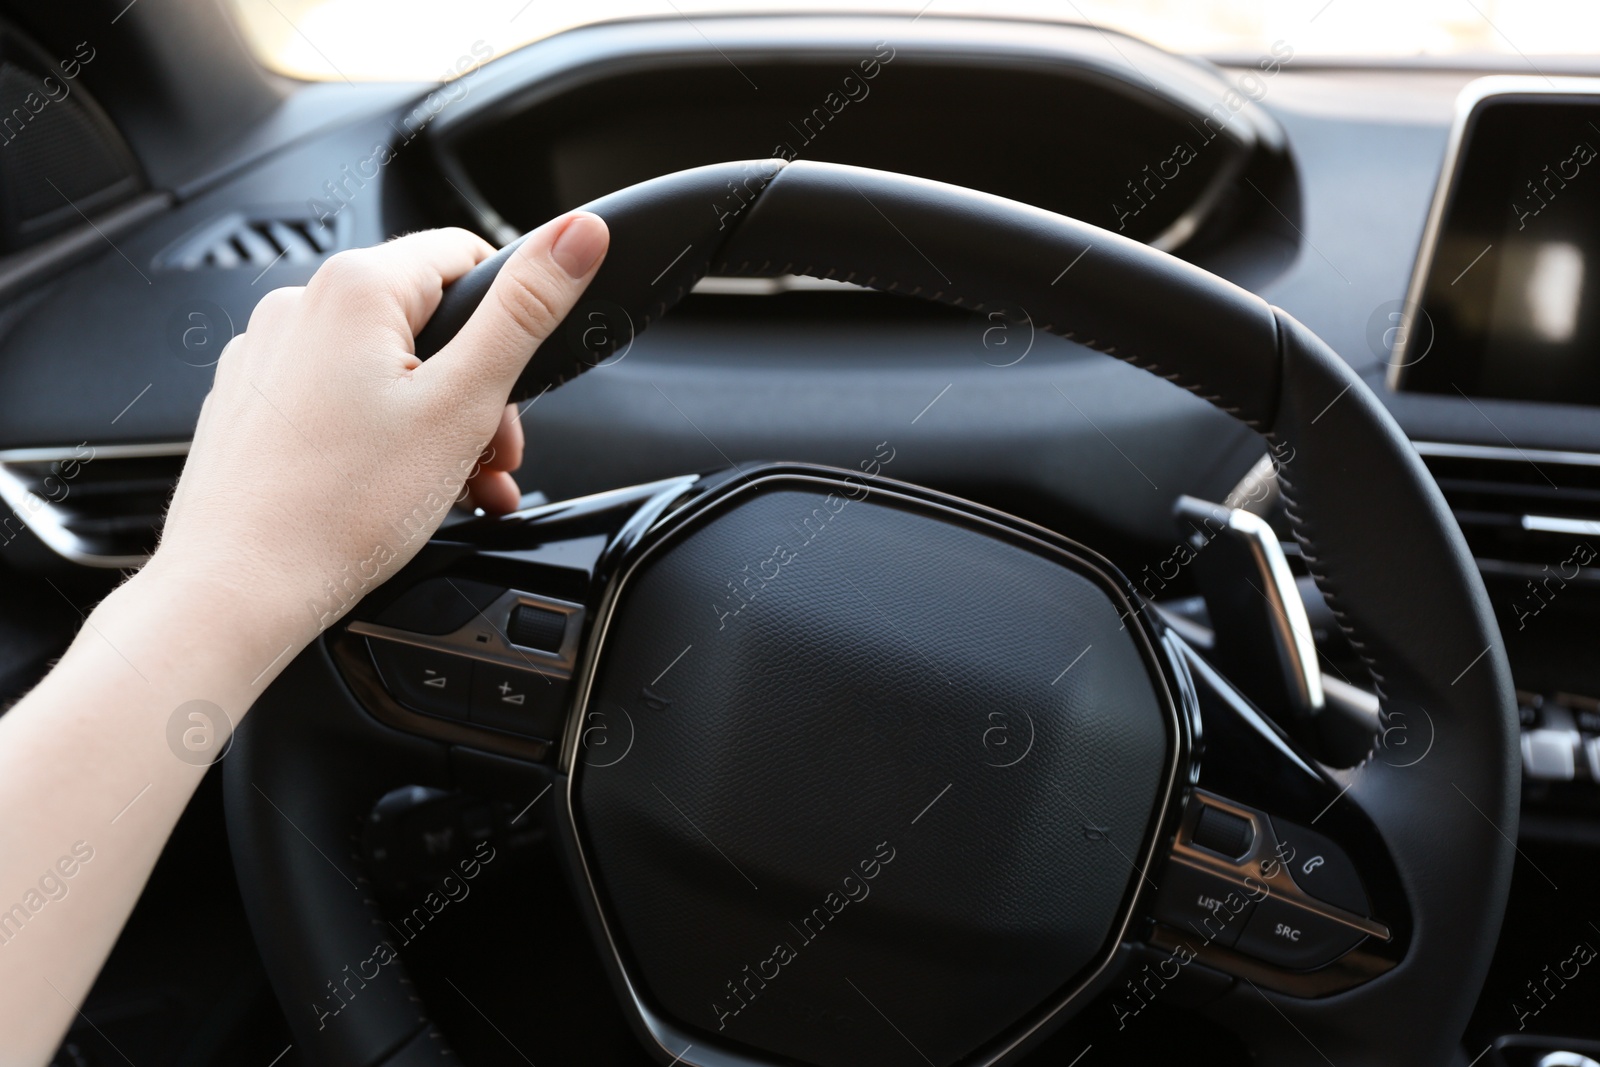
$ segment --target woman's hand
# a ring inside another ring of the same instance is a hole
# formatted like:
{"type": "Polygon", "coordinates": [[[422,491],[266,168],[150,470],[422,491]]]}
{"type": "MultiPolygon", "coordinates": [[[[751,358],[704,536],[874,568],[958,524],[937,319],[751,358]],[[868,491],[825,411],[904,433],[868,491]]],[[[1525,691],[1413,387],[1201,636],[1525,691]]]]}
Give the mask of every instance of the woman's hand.
{"type": "Polygon", "coordinates": [[[521,436],[505,398],[532,351],[549,336],[591,279],[608,242],[604,224],[594,215],[572,215],[543,226],[502,269],[486,299],[457,338],[424,365],[413,355],[413,338],[438,305],[443,288],[493,251],[464,230],[431,231],[331,259],[304,288],[269,293],[221,360],[156,553],[143,570],[98,605],[57,667],[0,720],[0,811],[27,814],[0,825],[0,908],[31,899],[67,850],[81,861],[68,892],[26,910],[0,931],[0,1063],[41,1064],[49,1060],[132,908],[207,762],[172,746],[173,727],[197,704],[214,712],[212,757],[266,686],[324,628],[414,555],[470,481],[473,498],[493,511],[513,508],[519,496],[508,472],[520,461],[521,436]]]}
{"type": "Polygon", "coordinates": [[[336,254],[303,288],[278,289],[262,299],[244,332],[224,352],[168,516],[162,543],[146,572],[214,583],[249,597],[286,639],[308,640],[416,554],[467,487],[472,500],[489,511],[512,511],[521,495],[510,473],[521,463],[522,431],[505,398],[534,348],[551,334],[590,281],[608,244],[604,222],[589,213],[557,218],[533,234],[504,266],[488,296],[458,337],[425,364],[413,355],[413,339],[437,307],[444,287],[494,252],[486,242],[463,230],[437,230],[405,236],[380,247],[336,254]]]}

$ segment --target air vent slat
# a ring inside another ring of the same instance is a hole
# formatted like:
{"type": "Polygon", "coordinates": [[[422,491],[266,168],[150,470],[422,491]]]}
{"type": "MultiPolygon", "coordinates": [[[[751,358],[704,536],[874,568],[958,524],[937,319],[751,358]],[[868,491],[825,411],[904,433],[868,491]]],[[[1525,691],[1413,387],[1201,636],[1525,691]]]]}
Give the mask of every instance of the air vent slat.
{"type": "Polygon", "coordinates": [[[1439,477],[1435,479],[1446,494],[1463,500],[1476,497],[1497,501],[1517,501],[1519,506],[1537,510],[1543,507],[1561,506],[1600,511],[1600,491],[1586,489],[1559,482],[1556,486],[1545,485],[1541,487],[1505,485],[1481,480],[1470,480],[1439,477]]]}
{"type": "Polygon", "coordinates": [[[227,269],[239,266],[243,261],[243,257],[232,241],[228,240],[221,242],[208,252],[201,261],[202,265],[227,269]]]}
{"type": "Polygon", "coordinates": [[[334,250],[337,244],[337,237],[333,229],[320,222],[302,222],[294,224],[296,228],[306,236],[318,252],[326,253],[334,250]]]}
{"type": "Polygon", "coordinates": [[[249,217],[236,213],[219,219],[188,236],[158,257],[157,262],[161,268],[182,270],[251,268],[260,271],[281,260],[289,262],[312,262],[346,245],[343,236],[348,226],[328,226],[314,218],[290,215],[249,217]]]}
{"type": "Polygon", "coordinates": [[[237,230],[232,240],[243,250],[246,261],[253,264],[267,264],[272,262],[279,256],[280,252],[267,237],[253,226],[245,226],[237,230]]]}
{"type": "Polygon", "coordinates": [[[290,262],[299,262],[314,259],[321,251],[310,239],[305,231],[299,227],[280,221],[272,221],[262,224],[266,233],[282,252],[285,259],[290,262]]]}
{"type": "Polygon", "coordinates": [[[188,451],[188,443],[165,444],[0,451],[0,499],[50,548],[66,558],[92,567],[136,567],[155,549],[166,507],[188,451]]]}
{"type": "Polygon", "coordinates": [[[1600,456],[1418,442],[1416,446],[1450,506],[1473,553],[1486,573],[1514,575],[1564,564],[1582,544],[1600,545],[1600,456]]]}

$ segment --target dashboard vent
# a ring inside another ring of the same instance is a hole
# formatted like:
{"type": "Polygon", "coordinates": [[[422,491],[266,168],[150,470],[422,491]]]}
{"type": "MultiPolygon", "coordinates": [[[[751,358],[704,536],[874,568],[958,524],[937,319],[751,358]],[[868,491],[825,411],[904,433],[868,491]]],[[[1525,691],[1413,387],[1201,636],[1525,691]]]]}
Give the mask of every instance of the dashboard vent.
{"type": "Polygon", "coordinates": [[[315,261],[346,246],[338,220],[331,225],[307,216],[255,217],[233,214],[209,224],[183,239],[158,257],[158,267],[180,270],[252,268],[262,270],[281,260],[292,263],[315,261]]]}
{"type": "Polygon", "coordinates": [[[96,567],[123,568],[140,566],[154,550],[169,499],[190,446],[185,443],[21,449],[0,452],[0,496],[11,513],[0,518],[0,542],[8,543],[26,526],[45,546],[75,563],[96,567]]]}
{"type": "Polygon", "coordinates": [[[1600,505],[1600,455],[1418,442],[1415,446],[1443,492],[1482,570],[1511,577],[1536,576],[1545,570],[1588,564],[1581,572],[1587,580],[1600,581],[1600,505]]]}

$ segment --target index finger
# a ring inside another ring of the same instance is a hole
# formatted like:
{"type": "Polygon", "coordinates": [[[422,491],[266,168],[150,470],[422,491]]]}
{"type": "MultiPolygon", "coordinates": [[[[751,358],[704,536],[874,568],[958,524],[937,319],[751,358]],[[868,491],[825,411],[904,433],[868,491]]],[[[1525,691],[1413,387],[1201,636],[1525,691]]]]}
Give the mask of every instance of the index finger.
{"type": "Polygon", "coordinates": [[[410,233],[371,248],[343,254],[326,264],[319,274],[329,270],[337,259],[346,258],[355,269],[350,271],[353,285],[364,286],[380,283],[397,300],[412,336],[421,330],[437,309],[445,288],[495,252],[494,248],[481,237],[464,229],[452,227],[410,233]]]}

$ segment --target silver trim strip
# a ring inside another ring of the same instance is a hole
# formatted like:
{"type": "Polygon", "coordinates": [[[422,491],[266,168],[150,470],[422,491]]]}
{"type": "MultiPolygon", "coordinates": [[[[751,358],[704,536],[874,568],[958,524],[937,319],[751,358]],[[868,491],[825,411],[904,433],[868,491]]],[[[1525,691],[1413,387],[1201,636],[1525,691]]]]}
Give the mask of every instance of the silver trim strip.
{"type": "Polygon", "coordinates": [[[1526,531],[1564,534],[1587,535],[1600,535],[1600,521],[1537,515],[1522,515],[1521,520],[1521,527],[1526,531]]]}
{"type": "Polygon", "coordinates": [[[1381,704],[1376,694],[1333,676],[1324,676],[1322,681],[1326,697],[1330,706],[1341,708],[1351,715],[1360,717],[1376,736],[1381,730],[1381,704]]]}
{"type": "MultiPolygon", "coordinates": [[[[597,614],[597,622],[579,669],[558,765],[566,780],[566,813],[578,864],[623,985],[638,1017],[664,1054],[687,1067],[765,1067],[763,1061],[683,1038],[672,1024],[658,1017],[643,1000],[624,960],[601,897],[578,823],[575,802],[578,766],[577,750],[600,657],[624,585],[643,563],[669,539],[655,539],[609,584],[597,614]],[[670,1037],[686,1047],[674,1050],[666,1044],[670,1037]]],[[[1094,984],[1116,959],[1146,893],[1141,880],[1135,879],[1133,894],[1107,951],[1099,964],[1029,1028],[985,1060],[970,1067],[986,1067],[1003,1060],[1094,984]]],[[[876,494],[992,527],[1006,535],[1031,541],[1053,554],[1064,554],[1104,575],[1094,563],[1025,531],[1034,524],[1014,519],[1015,528],[990,519],[978,505],[970,511],[874,485],[861,500],[876,494]]],[[[1176,699],[1159,668],[1154,678],[1177,739],[1170,750],[1159,811],[1162,819],[1174,804],[1178,773],[1189,737],[1176,699]]],[[[835,488],[841,479],[789,471],[748,479],[711,504],[715,508],[768,482],[811,482],[835,488]]],[[[1130,626],[1153,667],[1165,659],[1140,626],[1130,626]]],[[[1158,832],[1152,833],[1138,870],[1149,870],[1162,840],[1158,832]]],[[[1124,603],[1131,619],[1137,610],[1107,574],[1108,585],[1124,603]]],[[[854,472],[839,471],[841,477],[854,472]]]]}
{"type": "Polygon", "coordinates": [[[123,459],[186,456],[190,449],[190,441],[144,444],[102,445],[26,448],[0,450],[0,499],[43,544],[67,560],[84,566],[109,569],[137,568],[149,559],[146,554],[106,555],[90,551],[86,542],[66,526],[54,504],[37,495],[12,469],[13,465],[74,461],[89,463],[103,459],[123,459]],[[79,450],[87,446],[91,453],[86,459],[79,450]]]}
{"type": "Polygon", "coordinates": [[[797,291],[849,291],[868,292],[867,287],[837,279],[818,278],[802,275],[786,274],[773,277],[739,277],[706,275],[692,287],[692,293],[713,295],[764,296],[797,291]]]}
{"type": "Polygon", "coordinates": [[[1284,671],[1306,713],[1315,718],[1326,706],[1319,663],[1312,627],[1296,582],[1276,533],[1264,519],[1239,507],[1228,510],[1228,527],[1246,541],[1267,589],[1262,591],[1273,611],[1273,624],[1278,636],[1278,650],[1284,661],[1284,671]]]}
{"type": "MultiPolygon", "coordinates": [[[[1503,578],[1537,580],[1542,580],[1550,576],[1549,564],[1541,565],[1504,560],[1488,557],[1475,557],[1475,563],[1483,574],[1503,578]]],[[[1600,585],[1600,567],[1579,567],[1576,575],[1563,579],[1570,583],[1574,582],[1587,586],[1600,585]]]]}
{"type": "MultiPolygon", "coordinates": [[[[1600,78],[1511,76],[1496,75],[1477,79],[1467,84],[1458,95],[1446,150],[1404,302],[1404,308],[1419,308],[1436,250],[1444,212],[1455,183],[1467,125],[1476,107],[1490,98],[1509,95],[1600,95],[1600,78]]],[[[1399,392],[1403,387],[1406,346],[1412,331],[1406,330],[1401,336],[1387,362],[1386,383],[1389,389],[1399,392]]]]}
{"type": "Polygon", "coordinates": [[[1600,467],[1600,453],[1570,451],[1425,441],[1412,441],[1414,449],[1423,457],[1434,456],[1445,458],[1473,458],[1497,460],[1508,462],[1535,462],[1600,467]]]}
{"type": "Polygon", "coordinates": [[[0,450],[0,464],[50,462],[81,459],[80,448],[87,447],[92,450],[91,460],[141,458],[187,455],[191,447],[191,441],[143,444],[97,445],[86,442],[82,445],[23,448],[0,450]]]}
{"type": "Polygon", "coordinates": [[[699,480],[700,475],[683,475],[634,485],[536,505],[513,512],[501,517],[507,520],[531,520],[573,511],[583,506],[602,505],[635,497],[644,500],[674,488],[686,489],[699,480]]]}
{"type": "MultiPolygon", "coordinates": [[[[1412,444],[1421,457],[1484,459],[1509,463],[1541,463],[1600,468],[1600,454],[1556,450],[1522,449],[1511,447],[1416,441],[1412,444]]],[[[1600,523],[1588,520],[1538,515],[1522,515],[1519,520],[1522,528],[1531,532],[1583,535],[1600,535],[1600,523]]],[[[1477,556],[1474,560],[1481,572],[1502,577],[1519,578],[1539,578],[1546,570],[1532,564],[1477,556]]],[[[1575,579],[1585,584],[1600,582],[1600,568],[1581,568],[1575,579]]]]}
{"type": "Polygon", "coordinates": [[[350,622],[347,628],[350,633],[387,640],[514,668],[550,674],[563,679],[570,677],[575,665],[584,612],[583,605],[511,589],[479,611],[463,626],[447,634],[426,635],[360,620],[350,622]],[[566,615],[562,640],[556,653],[511,643],[508,630],[511,613],[520,604],[566,615]]]}
{"type": "Polygon", "coordinates": [[[1277,461],[1271,453],[1263,455],[1241,478],[1224,500],[1224,506],[1235,507],[1262,517],[1269,517],[1281,498],[1281,487],[1277,477],[1277,461]]]}

